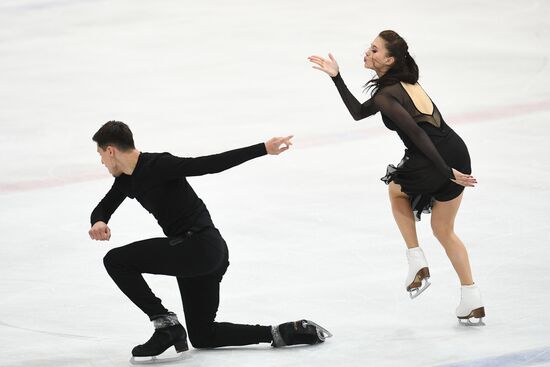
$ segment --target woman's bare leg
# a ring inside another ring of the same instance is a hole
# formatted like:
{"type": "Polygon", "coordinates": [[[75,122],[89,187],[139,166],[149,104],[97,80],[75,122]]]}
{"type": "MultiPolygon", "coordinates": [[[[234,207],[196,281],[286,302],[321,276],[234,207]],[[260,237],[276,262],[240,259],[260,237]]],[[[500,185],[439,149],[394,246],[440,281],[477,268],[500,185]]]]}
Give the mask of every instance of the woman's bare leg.
{"type": "Polygon", "coordinates": [[[401,233],[408,248],[413,248],[418,247],[418,240],[416,230],[416,224],[409,197],[405,193],[401,192],[401,186],[390,181],[389,188],[389,194],[393,215],[396,223],[401,233]]]}
{"type": "Polygon", "coordinates": [[[416,230],[416,223],[410,201],[409,196],[402,192],[399,185],[392,182],[389,185],[389,194],[393,213],[395,220],[407,246],[407,258],[409,269],[405,282],[405,289],[410,293],[411,298],[415,298],[423,292],[431,284],[427,281],[430,276],[427,262],[421,249],[418,244],[418,240],[416,230]]]}
{"type": "Polygon", "coordinates": [[[454,224],[457,212],[460,206],[463,194],[452,200],[443,202],[435,201],[432,209],[431,222],[432,229],[435,236],[444,248],[459,278],[462,285],[470,285],[474,284],[467,251],[463,243],[454,231],[454,224]]]}

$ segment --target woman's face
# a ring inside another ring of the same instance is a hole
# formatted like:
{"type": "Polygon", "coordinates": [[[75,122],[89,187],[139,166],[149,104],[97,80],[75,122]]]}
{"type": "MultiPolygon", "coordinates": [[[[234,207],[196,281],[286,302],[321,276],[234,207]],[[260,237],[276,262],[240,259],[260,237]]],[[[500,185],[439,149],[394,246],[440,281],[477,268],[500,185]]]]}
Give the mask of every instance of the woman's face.
{"type": "Polygon", "coordinates": [[[394,61],[394,58],[387,56],[387,50],[385,46],[385,41],[380,37],[376,37],[371,44],[370,48],[365,51],[364,60],[364,66],[365,68],[374,70],[379,76],[382,75],[390,68],[394,61]]]}

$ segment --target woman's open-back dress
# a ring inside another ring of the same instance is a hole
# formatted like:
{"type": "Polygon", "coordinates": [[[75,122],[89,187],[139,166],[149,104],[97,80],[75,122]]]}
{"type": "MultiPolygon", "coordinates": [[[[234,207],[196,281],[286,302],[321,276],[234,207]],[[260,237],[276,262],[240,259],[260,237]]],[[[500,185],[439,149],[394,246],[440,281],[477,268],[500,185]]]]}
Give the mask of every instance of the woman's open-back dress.
{"type": "Polygon", "coordinates": [[[360,103],[347,88],[340,74],[332,78],[346,106],[354,119],[359,120],[380,112],[384,123],[387,128],[396,132],[406,146],[405,155],[397,166],[389,164],[386,174],[382,179],[387,185],[392,181],[401,186],[401,190],[409,196],[416,220],[420,220],[421,213],[430,213],[434,200],[441,201],[449,201],[459,196],[465,188],[449,180],[453,177],[452,168],[466,174],[471,174],[471,165],[468,150],[462,139],[444,121],[437,107],[432,100],[433,110],[432,114],[426,114],[419,111],[416,107],[411,97],[400,82],[382,88],[364,103],[360,103]]]}

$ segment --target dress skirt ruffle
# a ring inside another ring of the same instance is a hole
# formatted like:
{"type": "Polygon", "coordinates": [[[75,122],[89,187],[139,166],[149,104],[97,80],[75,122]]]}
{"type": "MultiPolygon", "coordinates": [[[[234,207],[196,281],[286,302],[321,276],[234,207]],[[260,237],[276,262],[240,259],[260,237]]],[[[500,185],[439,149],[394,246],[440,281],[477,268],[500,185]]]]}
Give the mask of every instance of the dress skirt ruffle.
{"type": "MultiPolygon", "coordinates": [[[[425,156],[417,153],[413,154],[409,150],[405,150],[405,155],[397,166],[390,164],[387,168],[386,175],[380,179],[387,184],[394,182],[401,186],[401,191],[408,195],[416,221],[421,221],[421,214],[430,214],[435,200],[440,201],[446,201],[451,200],[459,196],[462,192],[464,187],[453,182],[447,178],[445,178],[425,156]]],[[[467,174],[471,171],[467,168],[467,174]]],[[[468,158],[468,165],[469,167],[469,156],[468,158]]]]}

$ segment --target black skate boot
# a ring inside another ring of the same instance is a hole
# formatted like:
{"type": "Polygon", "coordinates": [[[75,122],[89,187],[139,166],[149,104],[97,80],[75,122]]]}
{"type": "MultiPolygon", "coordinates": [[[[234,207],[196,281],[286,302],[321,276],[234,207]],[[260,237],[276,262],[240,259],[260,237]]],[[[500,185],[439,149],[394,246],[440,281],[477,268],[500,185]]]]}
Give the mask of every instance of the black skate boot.
{"type": "Polygon", "coordinates": [[[163,362],[181,359],[184,355],[180,352],[188,351],[187,334],[185,328],[179,322],[176,315],[171,312],[165,315],[161,315],[153,320],[155,331],[150,339],[146,343],[134,347],[132,351],[132,357],[130,361],[133,364],[142,364],[154,362],[163,362]],[[172,358],[166,358],[160,359],[155,357],[165,352],[170,346],[174,346],[179,356],[172,358]],[[149,358],[138,358],[140,357],[151,357],[149,358]]]}
{"type": "Polygon", "coordinates": [[[280,347],[301,344],[307,344],[311,345],[324,342],[326,338],[333,336],[328,330],[309,320],[299,320],[299,321],[283,323],[277,326],[272,326],[271,331],[273,338],[272,347],[280,347]]]}

